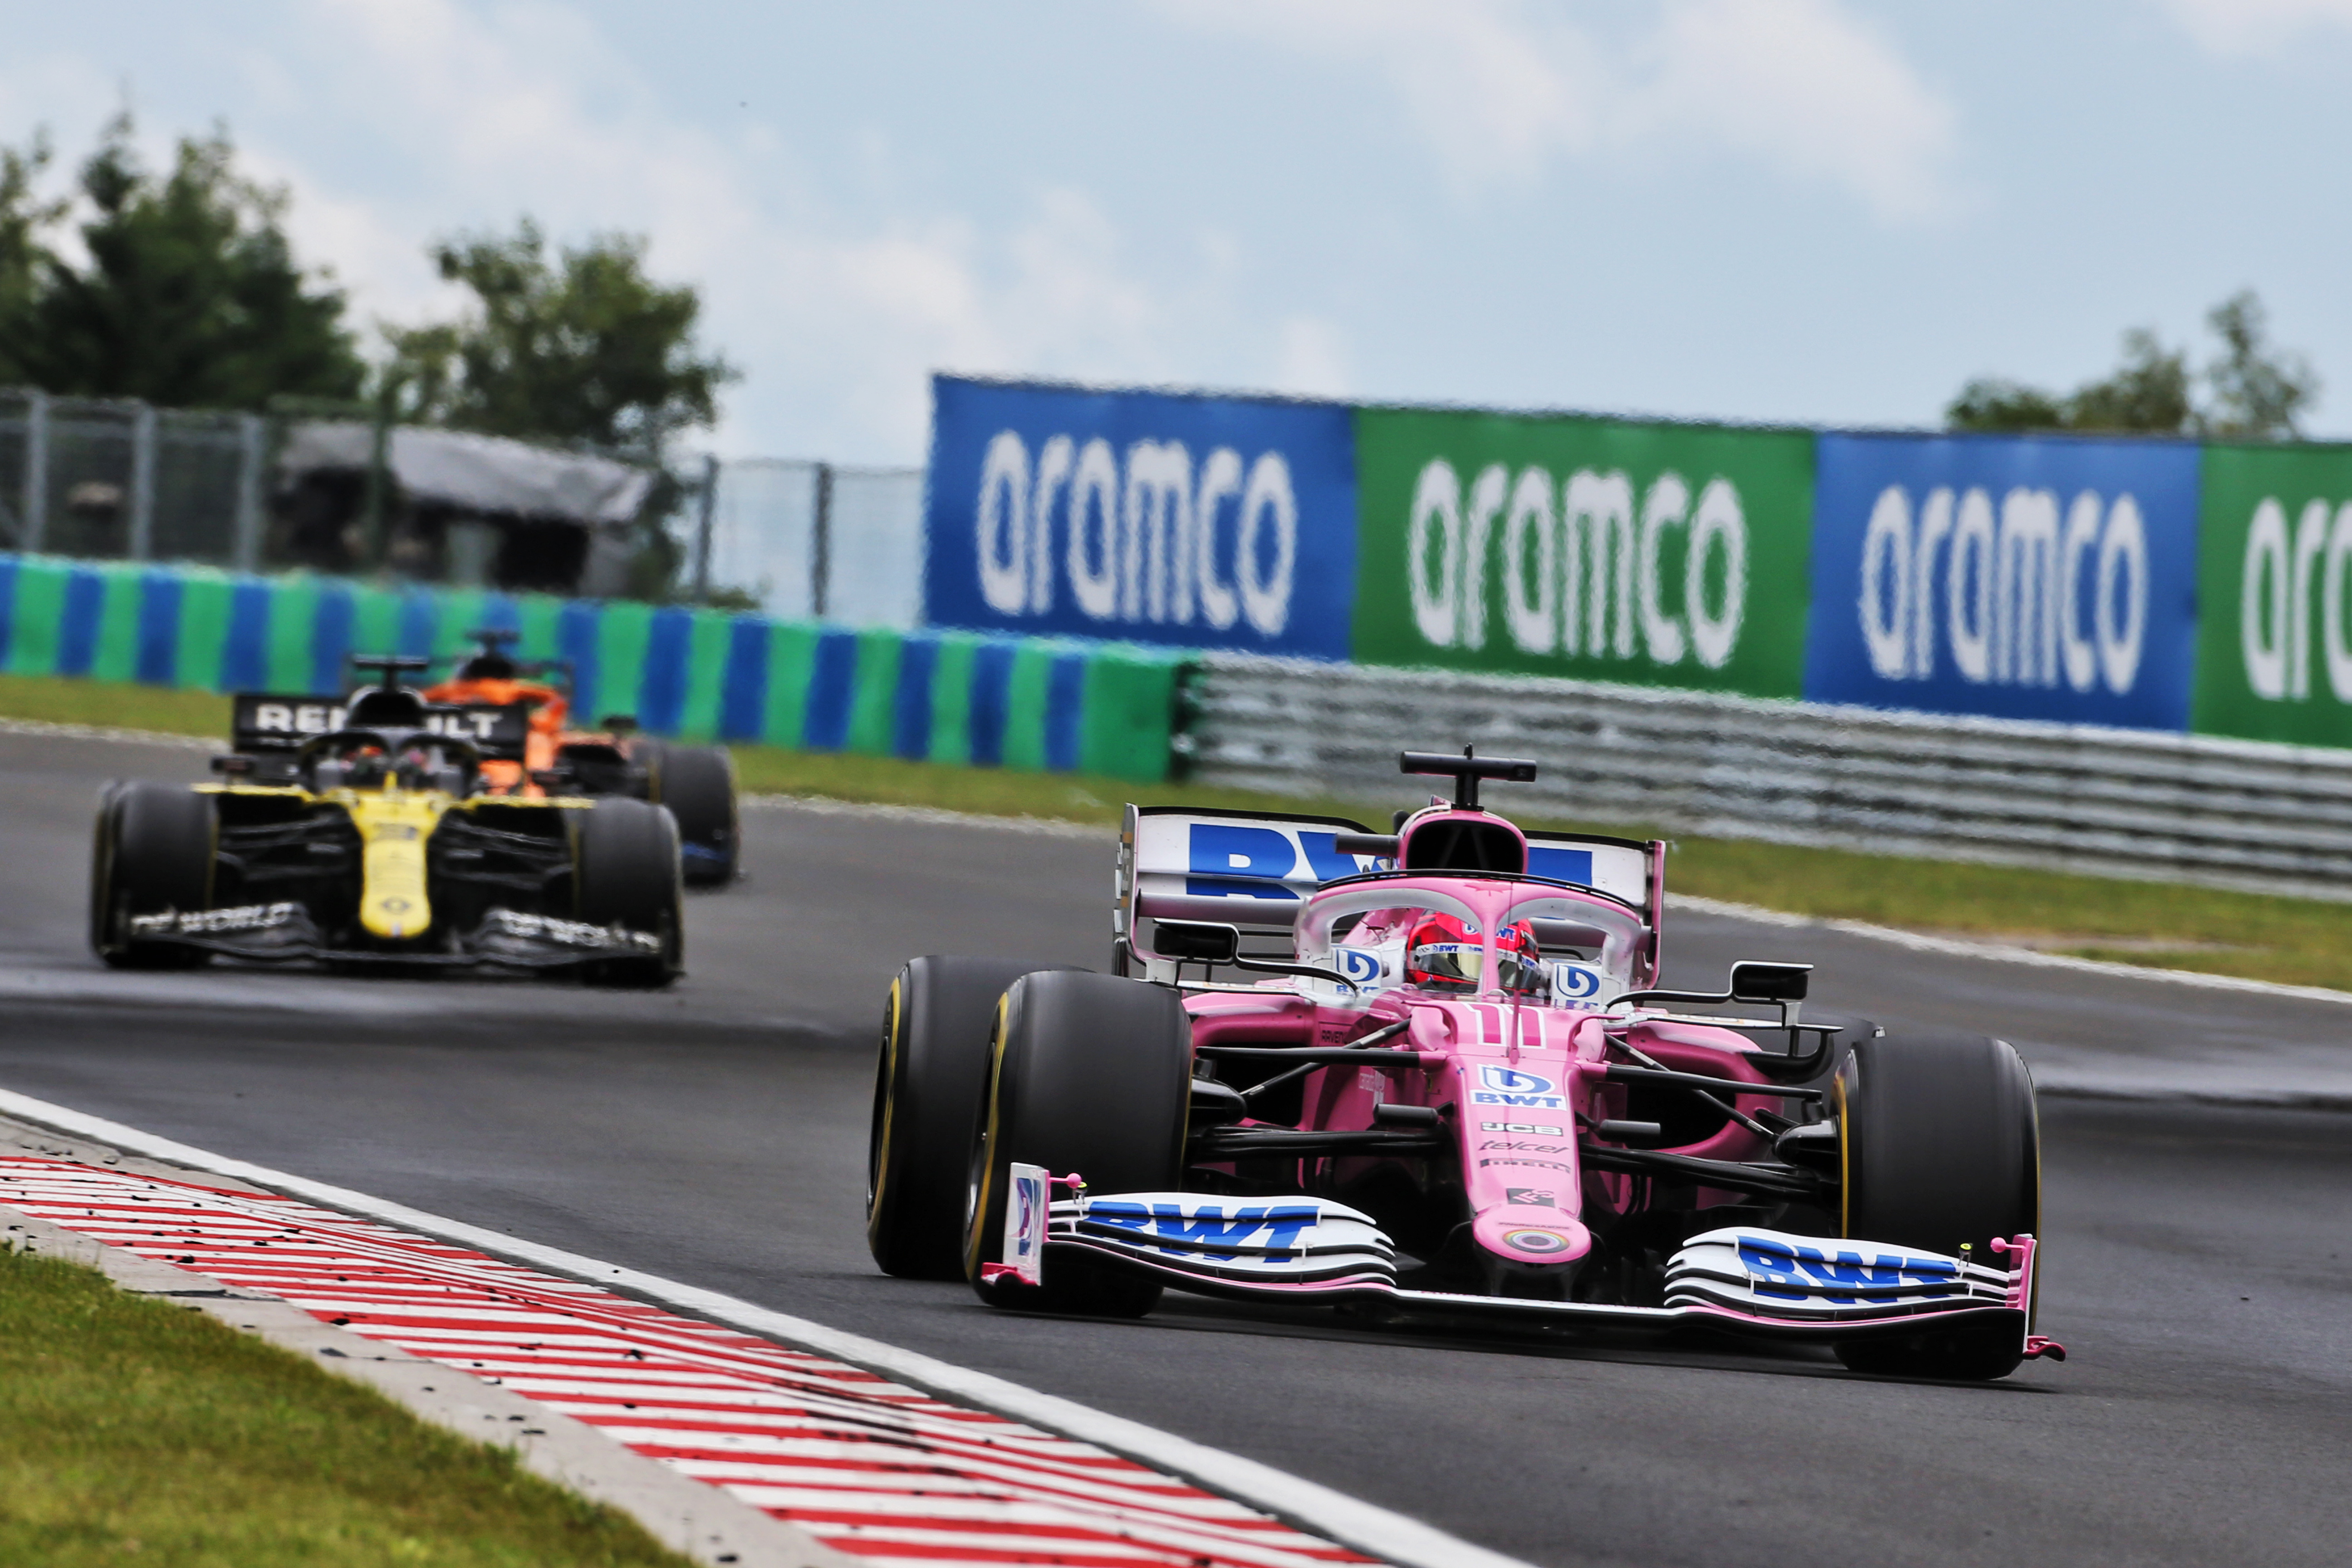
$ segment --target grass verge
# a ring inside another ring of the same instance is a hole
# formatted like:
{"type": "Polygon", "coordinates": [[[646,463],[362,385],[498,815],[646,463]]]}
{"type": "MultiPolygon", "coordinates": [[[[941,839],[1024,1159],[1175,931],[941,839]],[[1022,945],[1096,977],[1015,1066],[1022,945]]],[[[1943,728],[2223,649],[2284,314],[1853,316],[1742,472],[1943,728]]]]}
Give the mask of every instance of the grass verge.
{"type": "MultiPolygon", "coordinates": [[[[1676,837],[1669,881],[1678,890],[1829,919],[1853,919],[1912,930],[2026,940],[2046,950],[2126,963],[2352,990],[2352,904],[2187,889],[2177,885],[1719,839],[1676,837]]],[[[748,792],[800,795],[1117,826],[1124,801],[1328,813],[1369,820],[1381,813],[1360,803],[1307,800],[1191,785],[1139,785],[1096,776],[1037,774],[746,745],[734,749],[741,786],[748,792]]],[[[228,700],[208,694],[55,679],[0,676],[0,716],[226,736],[228,700]]],[[[1642,837],[1642,828],[1530,818],[1529,826],[1589,827],[1642,837]]],[[[1401,782],[1396,804],[1413,798],[1401,782]]]]}
{"type": "Polygon", "coordinates": [[[181,1568],[394,1568],[685,1567],[632,1521],[522,1471],[509,1451],[478,1446],[425,1424],[383,1396],[187,1309],[123,1293],[93,1270],[62,1261],[0,1249],[0,1562],[62,1568],[148,1561],[181,1568]]]}

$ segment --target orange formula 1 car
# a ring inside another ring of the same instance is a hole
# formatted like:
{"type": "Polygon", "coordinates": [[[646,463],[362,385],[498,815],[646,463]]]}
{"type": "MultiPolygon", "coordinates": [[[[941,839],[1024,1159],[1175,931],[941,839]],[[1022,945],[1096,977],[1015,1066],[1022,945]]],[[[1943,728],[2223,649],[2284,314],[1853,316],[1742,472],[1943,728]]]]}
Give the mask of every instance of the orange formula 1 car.
{"type": "Polygon", "coordinates": [[[674,745],[639,732],[633,717],[608,714],[596,731],[571,730],[568,668],[558,663],[519,663],[508,650],[518,634],[503,628],[477,628],[466,634],[480,647],[449,679],[428,688],[424,695],[431,703],[471,707],[524,708],[530,716],[527,738],[520,761],[485,761],[484,776],[493,792],[521,795],[628,795],[667,806],[677,821],[685,880],[691,885],[724,885],[739,873],[740,838],[732,759],[724,748],[674,745]]]}

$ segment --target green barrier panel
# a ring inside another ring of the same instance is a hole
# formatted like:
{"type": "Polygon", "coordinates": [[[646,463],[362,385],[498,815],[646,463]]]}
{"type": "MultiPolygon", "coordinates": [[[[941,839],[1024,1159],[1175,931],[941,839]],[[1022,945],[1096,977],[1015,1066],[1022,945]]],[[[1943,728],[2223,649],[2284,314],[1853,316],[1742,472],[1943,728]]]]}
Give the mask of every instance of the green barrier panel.
{"type": "Polygon", "coordinates": [[[597,630],[597,685],[599,714],[574,716],[579,721],[594,722],[608,714],[635,716],[642,686],[644,663],[649,640],[653,607],[646,604],[614,601],[601,605],[597,630]]]}
{"type": "Polygon", "coordinates": [[[306,692],[311,689],[315,668],[314,637],[319,587],[314,580],[296,579],[272,584],[266,647],[268,689],[282,692],[306,692]]]}
{"type": "Polygon", "coordinates": [[[1167,775],[1179,664],[1174,658],[1125,648],[1106,648],[1088,660],[1085,675],[1078,768],[1082,772],[1148,783],[1160,782],[1167,775]]]}
{"type": "Polygon", "coordinates": [[[2333,747],[2352,746],[2352,595],[2346,594],[2347,557],[2352,557],[2352,446],[2207,446],[2202,452],[2199,526],[2198,646],[2189,728],[2207,734],[2333,747]]]}
{"type": "Polygon", "coordinates": [[[931,686],[931,725],[927,755],[931,762],[969,766],[971,755],[970,727],[971,696],[976,650],[982,639],[970,634],[940,634],[931,686]]]}
{"type": "Polygon", "coordinates": [[[771,626],[765,723],[761,733],[764,743],[795,749],[803,745],[808,691],[814,672],[819,627],[802,623],[775,623],[771,626]]]}
{"type": "Polygon", "coordinates": [[[175,685],[182,689],[220,689],[222,654],[226,638],[234,582],[223,574],[191,569],[184,573],[175,658],[175,685]]]}
{"type": "Polygon", "coordinates": [[[894,725],[897,689],[903,640],[899,633],[886,631],[864,631],[856,634],[857,651],[848,725],[843,749],[853,753],[887,756],[894,752],[894,725]]]}
{"type": "MultiPolygon", "coordinates": [[[[479,589],[461,589],[440,594],[431,654],[438,660],[457,659],[473,652],[478,646],[465,635],[467,631],[483,626],[487,620],[488,593],[479,589]]],[[[437,679],[443,672],[437,663],[434,674],[437,679]]]]}
{"type": "Polygon", "coordinates": [[[1000,765],[1010,770],[1046,772],[1046,709],[1052,664],[1058,654],[1068,650],[1047,643],[1024,641],[1015,647],[1008,681],[1006,721],[1000,765]]]}
{"type": "Polygon", "coordinates": [[[350,652],[362,655],[388,652],[397,648],[404,595],[373,586],[355,586],[352,590],[353,612],[350,652]]]}
{"type": "Polygon", "coordinates": [[[725,612],[698,610],[693,613],[689,637],[688,682],[680,726],[682,738],[706,743],[719,738],[730,647],[736,615],[725,612]]]}
{"type": "Polygon", "coordinates": [[[516,599],[520,637],[517,647],[517,657],[524,661],[551,660],[562,658],[558,628],[563,600],[548,595],[520,595],[516,599]]]}
{"type": "Polygon", "coordinates": [[[1352,652],[1358,662],[1556,676],[1789,698],[1801,697],[1808,601],[1814,437],[1810,433],[1450,411],[1360,409],[1356,416],[1360,522],[1352,652]],[[1652,659],[1643,622],[1684,617],[1685,549],[1703,504],[1715,523],[1701,584],[1712,619],[1738,628],[1719,664],[1706,667],[1687,646],[1674,664],[1652,659]]]}
{"type": "Polygon", "coordinates": [[[102,584],[100,616],[89,678],[99,681],[129,682],[136,680],[143,567],[110,563],[97,566],[102,584]]]}
{"type": "Polygon", "coordinates": [[[13,674],[48,675],[56,673],[66,585],[70,568],[65,563],[50,560],[19,559],[16,577],[16,592],[9,636],[8,668],[13,674]]]}

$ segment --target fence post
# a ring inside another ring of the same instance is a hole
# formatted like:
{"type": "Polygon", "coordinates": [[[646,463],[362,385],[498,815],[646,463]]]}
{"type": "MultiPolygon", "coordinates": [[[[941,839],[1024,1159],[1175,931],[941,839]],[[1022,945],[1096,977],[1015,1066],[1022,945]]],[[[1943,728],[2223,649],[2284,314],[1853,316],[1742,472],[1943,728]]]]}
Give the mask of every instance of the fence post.
{"type": "Polygon", "coordinates": [[[707,455],[699,500],[692,572],[693,597],[698,604],[707,604],[709,598],[715,500],[720,466],[716,455],[707,455]]]}
{"type": "Polygon", "coordinates": [[[23,531],[20,547],[26,554],[38,553],[44,545],[48,510],[47,478],[49,416],[49,396],[37,389],[28,394],[22,496],[23,531]]]}
{"type": "Polygon", "coordinates": [[[831,518],[835,475],[832,464],[820,462],[815,467],[815,494],[811,544],[810,580],[812,616],[822,620],[827,614],[831,548],[831,518]]]}
{"type": "Polygon", "coordinates": [[[260,416],[248,414],[238,416],[239,455],[231,554],[233,566],[239,572],[251,573],[257,568],[262,522],[261,480],[265,439],[264,420],[260,416]]]}
{"type": "Polygon", "coordinates": [[[134,561],[146,561],[152,557],[157,435],[157,415],[154,407],[142,400],[136,403],[133,415],[128,556],[134,561]]]}

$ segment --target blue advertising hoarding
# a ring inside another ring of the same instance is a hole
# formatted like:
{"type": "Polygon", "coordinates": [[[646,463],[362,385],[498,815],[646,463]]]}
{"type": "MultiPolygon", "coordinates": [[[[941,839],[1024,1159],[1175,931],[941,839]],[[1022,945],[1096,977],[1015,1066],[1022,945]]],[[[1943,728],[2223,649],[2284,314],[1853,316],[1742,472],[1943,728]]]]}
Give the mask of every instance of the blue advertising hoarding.
{"type": "Polygon", "coordinates": [[[935,376],[933,441],[926,515],[925,609],[929,625],[1033,635],[1053,634],[1346,660],[1356,572],[1357,507],[1352,411],[1344,405],[988,382],[935,376]]]}
{"type": "Polygon", "coordinates": [[[2058,437],[1824,434],[1818,437],[1810,622],[1803,696],[1811,700],[1950,713],[2178,731],[2187,728],[2195,654],[2199,447],[2187,442],[2058,437]]]}

